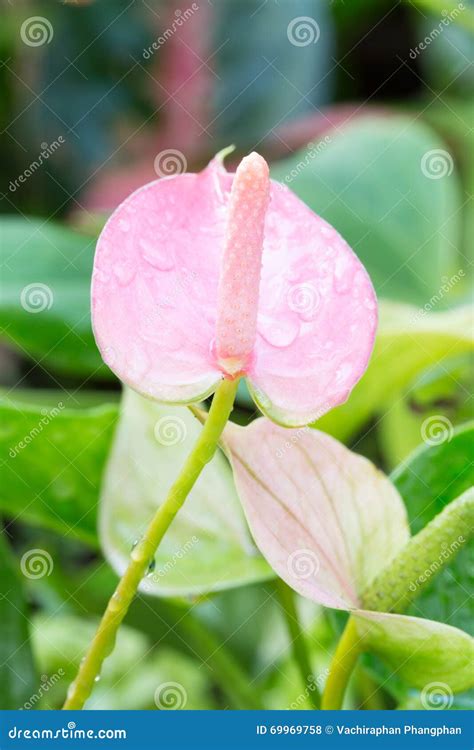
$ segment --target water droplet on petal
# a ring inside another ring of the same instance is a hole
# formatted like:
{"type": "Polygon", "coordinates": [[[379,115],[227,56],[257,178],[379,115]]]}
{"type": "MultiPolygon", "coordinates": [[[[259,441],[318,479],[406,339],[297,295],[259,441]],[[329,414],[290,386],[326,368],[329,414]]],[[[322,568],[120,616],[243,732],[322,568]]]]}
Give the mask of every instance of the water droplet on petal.
{"type": "Polygon", "coordinates": [[[134,264],[129,261],[127,262],[119,262],[115,264],[113,270],[116,277],[118,281],[121,286],[125,286],[129,285],[134,278],[136,273],[136,268],[134,264]]]}
{"type": "Polygon", "coordinates": [[[290,318],[280,319],[273,318],[261,315],[258,322],[258,333],[267,343],[276,348],[287,348],[294,342],[298,335],[300,330],[300,324],[294,317],[290,318]]]}
{"type": "Polygon", "coordinates": [[[146,240],[140,239],[139,244],[142,250],[142,258],[155,268],[162,271],[171,271],[174,267],[174,260],[169,250],[166,246],[160,245],[159,241],[152,243],[146,240]]]}
{"type": "Polygon", "coordinates": [[[350,378],[353,370],[352,364],[348,362],[344,362],[344,363],[340,365],[336,371],[336,381],[335,381],[337,385],[345,384],[350,378]]]}
{"type": "Polygon", "coordinates": [[[369,297],[366,297],[364,301],[364,305],[367,309],[372,310],[376,309],[376,303],[374,299],[369,297]]]}
{"type": "Polygon", "coordinates": [[[335,267],[334,286],[336,292],[340,294],[345,294],[350,291],[353,283],[353,279],[354,275],[352,266],[344,256],[339,256],[336,261],[335,267]]]}
{"type": "Polygon", "coordinates": [[[143,377],[148,371],[150,365],[149,360],[144,350],[144,347],[139,346],[135,346],[130,354],[127,358],[127,364],[131,378],[137,379],[143,377]]]}

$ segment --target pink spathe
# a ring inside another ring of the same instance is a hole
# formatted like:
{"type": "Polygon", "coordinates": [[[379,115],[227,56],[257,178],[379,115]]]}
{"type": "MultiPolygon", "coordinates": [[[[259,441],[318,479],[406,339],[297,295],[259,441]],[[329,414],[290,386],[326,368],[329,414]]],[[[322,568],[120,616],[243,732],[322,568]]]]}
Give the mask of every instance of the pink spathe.
{"type": "Polygon", "coordinates": [[[348,395],[365,370],[372,350],[377,322],[377,306],[374,290],[363,266],[337,231],[316,215],[286,187],[268,179],[265,161],[254,153],[243,161],[236,175],[227,172],[218,156],[201,173],[172,176],[143,186],[122,203],[108,221],[97,243],[92,289],[92,314],[95,337],[104,359],[121,380],[149,398],[172,403],[196,402],[213,392],[221,378],[244,374],[259,408],[277,422],[291,427],[308,423],[347,399],[348,395]]]}

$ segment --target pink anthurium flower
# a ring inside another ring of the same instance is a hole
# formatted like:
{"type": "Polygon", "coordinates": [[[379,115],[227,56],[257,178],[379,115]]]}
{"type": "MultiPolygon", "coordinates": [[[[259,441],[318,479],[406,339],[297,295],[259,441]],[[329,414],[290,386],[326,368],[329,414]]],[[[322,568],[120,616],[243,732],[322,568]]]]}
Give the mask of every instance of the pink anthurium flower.
{"type": "Polygon", "coordinates": [[[223,378],[246,377],[252,394],[261,410],[275,421],[288,426],[305,425],[344,401],[365,370],[373,347],[377,318],[376,297],[366,270],[339,234],[284,186],[269,179],[268,166],[262,157],[254,152],[242,160],[235,175],[227,172],[219,155],[200,174],[187,173],[155,181],[137,190],[117,208],[100,235],[95,258],[92,295],[93,324],[97,343],[107,364],[126,383],[148,398],[171,403],[196,402],[211,394],[223,378]]]}

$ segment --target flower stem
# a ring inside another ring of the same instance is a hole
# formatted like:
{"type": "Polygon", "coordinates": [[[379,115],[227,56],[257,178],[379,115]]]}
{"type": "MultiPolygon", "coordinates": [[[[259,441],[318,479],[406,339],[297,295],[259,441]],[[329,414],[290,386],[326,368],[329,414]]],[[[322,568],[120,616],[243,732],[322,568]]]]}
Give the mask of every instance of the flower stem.
{"type": "Polygon", "coordinates": [[[276,585],[280,603],[284,614],[292,646],[293,656],[297,666],[308,697],[314,709],[320,709],[320,697],[312,671],[305,637],[303,633],[296,608],[294,591],[282,580],[278,579],[276,585]]]}
{"type": "Polygon", "coordinates": [[[350,616],[339,642],[330,667],[330,672],[326,684],[322,699],[322,709],[329,710],[337,710],[342,708],[345,690],[349,679],[355,666],[362,649],[362,641],[357,631],[355,623],[352,617],[350,616]]]}
{"type": "Polygon", "coordinates": [[[185,463],[181,473],[173,485],[164,503],[160,506],[143,536],[131,553],[131,560],[114,593],[110,599],[97,631],[75,679],[69,689],[63,709],[81,709],[91,693],[94,683],[99,675],[105,658],[113,651],[118,630],[136,594],[138,587],[148,568],[149,564],[165,534],[205,466],[212,458],[217,448],[218,442],[232,410],[239,379],[232,380],[224,379],[216,390],[206,422],[194,448],[185,463]]]}

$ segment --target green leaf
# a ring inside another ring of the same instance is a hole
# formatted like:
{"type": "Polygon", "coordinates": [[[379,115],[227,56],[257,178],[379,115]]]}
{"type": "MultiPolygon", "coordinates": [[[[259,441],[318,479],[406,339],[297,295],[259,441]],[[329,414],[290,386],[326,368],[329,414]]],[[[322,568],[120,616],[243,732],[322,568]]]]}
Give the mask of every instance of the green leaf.
{"type": "MultiPolygon", "coordinates": [[[[392,479],[405,501],[412,532],[416,533],[422,528],[450,502],[474,485],[474,466],[472,459],[474,448],[474,421],[453,431],[444,421],[438,425],[443,429],[437,429],[433,421],[428,437],[435,443],[421,446],[393,473],[392,479]]],[[[471,541],[465,548],[455,555],[449,565],[435,577],[427,590],[422,592],[410,609],[410,613],[444,622],[472,633],[474,621],[474,608],[469,595],[474,583],[472,560],[474,546],[471,541]]]]}
{"type": "Polygon", "coordinates": [[[78,538],[94,546],[98,545],[96,526],[98,493],[106,457],[110,446],[118,407],[111,404],[81,409],[74,409],[66,408],[66,395],[59,396],[55,404],[35,405],[22,400],[21,394],[17,400],[3,398],[0,402],[0,509],[9,516],[54,530],[66,536],[78,538]]]}
{"type": "Polygon", "coordinates": [[[12,557],[3,531],[0,531],[0,695],[0,705],[2,710],[13,709],[19,709],[30,700],[35,691],[37,684],[29,638],[29,624],[25,599],[18,573],[18,569],[12,557]]]}
{"type": "Polygon", "coordinates": [[[474,404],[471,397],[470,386],[474,378],[474,358],[470,355],[465,355],[447,361],[427,371],[410,386],[408,392],[401,397],[397,397],[388,407],[377,426],[377,434],[386,464],[391,468],[395,468],[418,446],[425,432],[432,426],[444,422],[456,427],[474,418],[474,404]]]}
{"type": "Polygon", "coordinates": [[[354,389],[346,403],[330,412],[317,422],[317,427],[341,440],[346,440],[365,424],[370,418],[379,413],[404,391],[423,370],[440,362],[445,358],[472,351],[474,347],[473,340],[472,311],[468,306],[445,312],[420,314],[420,310],[410,306],[384,302],[380,307],[380,320],[375,347],[367,371],[354,389]]]}
{"type": "Polygon", "coordinates": [[[332,130],[319,147],[310,147],[275,165],[271,176],[289,186],[313,210],[334,225],[352,247],[368,269],[378,294],[401,301],[424,304],[440,286],[442,274],[456,272],[460,217],[457,211],[460,200],[459,185],[447,147],[426,126],[401,117],[366,116],[348,125],[338,132],[332,130]],[[430,162],[441,149],[441,165],[447,164],[445,177],[432,179],[430,162]]]}
{"type": "MultiPolygon", "coordinates": [[[[185,408],[159,405],[144,398],[128,389],[124,395],[120,420],[104,479],[101,496],[100,535],[105,554],[116,571],[122,573],[128,563],[132,547],[146,527],[177,477],[201,429],[197,419],[185,408]]],[[[273,577],[274,573],[258,553],[251,539],[234,486],[230,466],[219,451],[203,472],[158,549],[150,574],[141,584],[141,591],[158,596],[173,596],[206,593],[273,577]]]]}
{"type": "Polygon", "coordinates": [[[394,672],[410,685],[422,689],[428,703],[427,693],[435,689],[434,685],[442,686],[447,697],[472,687],[474,678],[472,667],[472,661],[474,657],[474,641],[469,635],[456,628],[437,622],[404,615],[373,612],[366,612],[354,615],[358,632],[365,642],[365,646],[369,648],[391,666],[394,672]]]}
{"type": "Polygon", "coordinates": [[[95,373],[95,377],[110,377],[110,372],[102,362],[94,341],[91,328],[89,295],[95,240],[50,222],[14,217],[4,217],[0,219],[1,244],[0,265],[3,269],[0,302],[0,330],[3,338],[46,368],[76,375],[95,373]]]}

